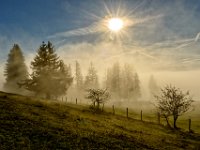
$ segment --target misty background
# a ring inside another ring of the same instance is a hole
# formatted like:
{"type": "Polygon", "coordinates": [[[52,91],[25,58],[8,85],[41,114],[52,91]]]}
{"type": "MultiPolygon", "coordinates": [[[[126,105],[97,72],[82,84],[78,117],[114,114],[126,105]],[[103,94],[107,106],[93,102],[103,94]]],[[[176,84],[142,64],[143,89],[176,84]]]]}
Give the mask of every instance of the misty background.
{"type": "Polygon", "coordinates": [[[0,12],[1,16],[0,23],[0,80],[1,90],[5,79],[3,74],[8,54],[14,43],[18,43],[24,53],[26,64],[30,71],[30,62],[32,61],[41,42],[50,40],[55,46],[56,52],[60,58],[64,60],[66,64],[71,64],[73,77],[75,72],[75,60],[79,61],[82,71],[84,77],[87,73],[88,67],[92,61],[102,82],[106,73],[106,69],[112,66],[114,62],[118,62],[122,65],[125,63],[131,64],[137,72],[140,78],[142,95],[141,100],[149,100],[149,95],[148,84],[150,76],[153,75],[159,87],[163,87],[167,84],[172,84],[184,90],[189,90],[197,102],[200,98],[200,46],[199,31],[200,23],[199,19],[200,15],[200,3],[196,1],[177,0],[175,1],[137,0],[117,1],[97,1],[99,0],[74,1],[70,0],[66,1],[62,0],[26,1],[25,0],[17,1],[8,0],[3,2],[0,7],[0,12]],[[113,14],[118,8],[120,13],[134,22],[136,22],[129,26],[123,36],[117,39],[106,33],[101,27],[101,20],[105,18],[108,14],[109,9],[113,14]]]}

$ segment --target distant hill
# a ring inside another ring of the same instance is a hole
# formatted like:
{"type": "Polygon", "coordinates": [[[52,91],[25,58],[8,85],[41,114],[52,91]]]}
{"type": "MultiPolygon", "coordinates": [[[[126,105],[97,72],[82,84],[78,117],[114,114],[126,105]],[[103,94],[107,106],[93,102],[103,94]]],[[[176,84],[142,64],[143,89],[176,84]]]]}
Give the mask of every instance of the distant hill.
{"type": "Polygon", "coordinates": [[[115,116],[110,113],[106,113],[96,114],[91,112],[87,107],[70,104],[64,104],[56,102],[40,100],[34,98],[0,92],[0,150],[9,149],[54,149],[99,149],[154,149],[168,149],[172,150],[177,149],[200,149],[200,135],[186,133],[179,131],[172,131],[160,125],[155,124],[132,119],[127,119],[126,117],[115,115],[115,116]]]}

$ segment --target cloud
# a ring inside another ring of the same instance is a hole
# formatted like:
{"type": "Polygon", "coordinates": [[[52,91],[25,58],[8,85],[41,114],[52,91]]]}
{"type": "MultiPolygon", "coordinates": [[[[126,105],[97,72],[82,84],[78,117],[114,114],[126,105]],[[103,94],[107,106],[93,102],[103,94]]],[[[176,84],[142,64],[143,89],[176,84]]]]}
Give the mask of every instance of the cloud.
{"type": "MultiPolygon", "coordinates": [[[[109,32],[106,25],[105,24],[105,18],[101,18],[102,20],[97,21],[86,27],[75,29],[70,30],[63,32],[55,33],[54,35],[48,36],[49,39],[56,38],[64,38],[76,36],[80,36],[92,34],[97,33],[104,33],[109,32]]],[[[142,24],[146,22],[149,22],[160,18],[164,16],[161,14],[153,16],[148,16],[141,18],[137,18],[129,19],[125,18],[126,28],[131,28],[135,26],[135,25],[142,24]]]]}
{"type": "Polygon", "coordinates": [[[196,35],[195,40],[196,43],[199,39],[200,37],[200,32],[196,35]]]}
{"type": "Polygon", "coordinates": [[[98,32],[101,30],[98,29],[98,25],[97,23],[93,23],[93,24],[87,27],[75,29],[64,32],[57,33],[53,35],[48,37],[48,38],[52,39],[50,38],[66,37],[64,38],[74,36],[79,36],[86,35],[98,32]]]}

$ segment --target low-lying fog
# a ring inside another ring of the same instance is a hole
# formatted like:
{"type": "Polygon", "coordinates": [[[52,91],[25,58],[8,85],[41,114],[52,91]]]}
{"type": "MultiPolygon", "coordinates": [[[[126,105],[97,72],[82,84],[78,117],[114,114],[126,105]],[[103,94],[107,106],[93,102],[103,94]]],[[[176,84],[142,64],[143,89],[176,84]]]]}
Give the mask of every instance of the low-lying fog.
{"type": "MultiPolygon", "coordinates": [[[[156,56],[156,60],[153,55],[152,57],[146,53],[139,53],[142,51],[131,51],[131,49],[123,48],[123,45],[116,45],[107,43],[101,44],[95,44],[82,43],[78,44],[67,44],[56,49],[56,51],[60,57],[64,60],[66,64],[70,64],[72,68],[72,75],[76,74],[75,73],[75,60],[78,60],[81,66],[81,70],[84,77],[87,73],[90,62],[94,62],[93,63],[98,73],[100,84],[105,77],[107,68],[112,66],[115,61],[119,63],[122,68],[125,62],[132,65],[139,76],[141,88],[142,96],[139,100],[151,101],[149,97],[150,97],[148,84],[151,75],[153,75],[156,81],[158,86],[162,88],[164,86],[168,84],[174,85],[179,88],[185,91],[189,90],[191,94],[196,101],[200,101],[200,70],[191,68],[186,69],[182,67],[177,69],[177,63],[168,59],[162,59],[163,57],[156,56]],[[165,61],[169,61],[167,68],[165,61]]],[[[30,63],[35,55],[34,53],[29,53],[31,54],[25,55],[26,63],[29,69],[29,72],[31,72],[30,63]]],[[[5,79],[3,75],[5,66],[5,61],[0,67],[1,72],[0,76],[1,90],[5,79]]],[[[69,91],[67,95],[70,95],[69,91]]]]}

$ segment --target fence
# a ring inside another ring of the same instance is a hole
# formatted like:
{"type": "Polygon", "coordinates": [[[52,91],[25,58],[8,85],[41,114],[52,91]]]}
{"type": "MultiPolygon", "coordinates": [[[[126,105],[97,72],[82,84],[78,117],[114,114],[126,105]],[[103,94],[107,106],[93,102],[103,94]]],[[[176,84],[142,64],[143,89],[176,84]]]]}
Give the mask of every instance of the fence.
{"type": "MultiPolygon", "coordinates": [[[[126,107],[124,112],[122,108],[118,108],[118,112],[116,109],[115,105],[112,105],[111,109],[108,108],[106,109],[103,103],[102,110],[103,111],[108,112],[112,111],[111,113],[114,115],[126,116],[126,118],[130,118],[142,121],[155,123],[161,125],[161,121],[162,119],[164,123],[164,119],[161,117],[160,113],[159,113],[152,115],[153,114],[149,115],[144,115],[143,110],[140,111],[140,115],[139,113],[135,113],[135,111],[129,111],[131,110],[127,107],[126,107]]],[[[193,131],[191,127],[192,127],[192,121],[190,117],[188,120],[188,128],[187,128],[189,132],[192,132],[193,131]]],[[[73,103],[73,99],[71,97],[71,102],[70,100],[69,102],[67,97],[63,98],[62,96],[61,100],[62,102],[69,103],[73,103]]],[[[78,102],[78,98],[75,98],[75,103],[77,106],[78,102]]],[[[80,102],[79,105],[82,105],[80,102]]]]}

